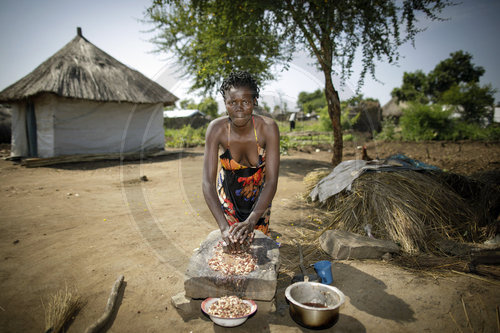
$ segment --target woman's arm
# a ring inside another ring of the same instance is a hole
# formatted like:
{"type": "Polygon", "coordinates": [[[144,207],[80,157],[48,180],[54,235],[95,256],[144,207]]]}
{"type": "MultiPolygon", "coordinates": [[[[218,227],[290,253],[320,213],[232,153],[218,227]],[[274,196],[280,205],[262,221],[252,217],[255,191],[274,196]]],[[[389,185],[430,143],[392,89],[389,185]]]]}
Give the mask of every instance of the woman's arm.
{"type": "Polygon", "coordinates": [[[264,120],[263,129],[258,132],[265,134],[266,146],[265,184],[253,210],[245,221],[233,225],[230,229],[230,233],[233,239],[242,243],[244,242],[248,235],[252,233],[257,223],[271,203],[273,199],[277,189],[279,169],[280,160],[279,139],[279,130],[277,124],[271,118],[262,118],[264,120]]]}
{"type": "Polygon", "coordinates": [[[220,119],[216,119],[210,123],[206,131],[204,157],[203,168],[202,189],[205,200],[221,231],[222,237],[229,247],[231,244],[229,232],[229,225],[223,213],[216,189],[216,182],[218,162],[218,151],[221,135],[222,137],[224,128],[221,124],[220,119]]]}

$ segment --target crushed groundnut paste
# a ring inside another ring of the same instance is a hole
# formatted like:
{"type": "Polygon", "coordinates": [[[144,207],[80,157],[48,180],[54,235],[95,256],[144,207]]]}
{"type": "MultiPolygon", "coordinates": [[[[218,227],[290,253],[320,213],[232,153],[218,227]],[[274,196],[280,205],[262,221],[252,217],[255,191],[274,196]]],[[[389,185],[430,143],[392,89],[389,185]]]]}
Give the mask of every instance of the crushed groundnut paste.
{"type": "Polygon", "coordinates": [[[256,269],[257,265],[257,261],[251,254],[246,252],[238,253],[225,253],[223,250],[223,246],[220,241],[214,248],[214,256],[208,260],[208,264],[211,269],[215,271],[220,271],[226,275],[245,275],[251,272],[256,269]]]}

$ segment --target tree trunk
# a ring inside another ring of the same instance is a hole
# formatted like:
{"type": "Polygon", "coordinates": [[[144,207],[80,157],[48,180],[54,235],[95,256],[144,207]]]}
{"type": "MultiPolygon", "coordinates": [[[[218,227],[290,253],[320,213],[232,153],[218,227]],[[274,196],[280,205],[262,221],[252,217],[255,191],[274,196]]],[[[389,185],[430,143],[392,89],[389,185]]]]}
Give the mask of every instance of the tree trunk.
{"type": "Polygon", "coordinates": [[[328,105],[328,112],[330,119],[332,123],[334,139],[333,149],[332,164],[334,167],[339,164],[342,160],[343,150],[343,144],[342,131],[340,119],[341,117],[340,102],[338,93],[334,88],[330,72],[324,70],[325,80],[325,92],[326,98],[328,105]]]}

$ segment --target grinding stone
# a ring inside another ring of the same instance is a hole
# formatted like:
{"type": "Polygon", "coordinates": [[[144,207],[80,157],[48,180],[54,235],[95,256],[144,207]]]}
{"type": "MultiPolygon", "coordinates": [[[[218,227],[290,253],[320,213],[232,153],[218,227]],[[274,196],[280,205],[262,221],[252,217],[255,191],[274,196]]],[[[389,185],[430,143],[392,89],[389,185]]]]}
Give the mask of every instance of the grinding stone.
{"type": "Polygon", "coordinates": [[[235,295],[241,298],[263,301],[271,301],[274,297],[276,291],[277,281],[277,275],[279,267],[279,248],[275,241],[268,237],[260,231],[256,230],[254,239],[250,248],[250,252],[257,258],[257,268],[252,272],[246,275],[241,275],[227,276],[219,271],[213,271],[208,265],[208,260],[212,258],[214,254],[214,247],[222,240],[220,230],[213,230],[202,243],[199,248],[195,250],[190,260],[185,276],[184,284],[186,297],[190,297],[194,299],[235,295]]]}

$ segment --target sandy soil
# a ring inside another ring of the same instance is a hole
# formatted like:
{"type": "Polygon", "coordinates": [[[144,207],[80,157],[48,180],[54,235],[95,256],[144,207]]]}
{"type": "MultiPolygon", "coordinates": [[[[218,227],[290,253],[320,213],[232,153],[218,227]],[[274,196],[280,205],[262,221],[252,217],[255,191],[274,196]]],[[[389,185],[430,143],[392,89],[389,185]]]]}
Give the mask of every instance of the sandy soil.
{"type": "MultiPolygon", "coordinates": [[[[41,301],[66,286],[75,287],[87,302],[69,327],[69,332],[82,332],[102,314],[111,288],[118,275],[123,274],[126,282],[119,297],[119,308],[109,327],[110,332],[308,332],[290,318],[283,294],[290,282],[291,274],[280,273],[277,294],[277,311],[260,310],[239,328],[227,329],[215,325],[197,309],[188,313],[179,311],[171,305],[171,297],[183,291],[183,276],[192,252],[216,226],[205,204],[201,191],[202,150],[198,148],[156,159],[122,163],[115,161],[73,164],[36,168],[26,168],[1,159],[0,166],[0,332],[44,332],[44,309],[41,301]],[[139,180],[144,174],[149,181],[139,180]]],[[[496,308],[500,305],[499,281],[485,281],[451,272],[416,273],[382,261],[367,260],[363,261],[335,261],[333,265],[334,284],[346,294],[347,300],[338,323],[330,331],[339,332],[498,332],[496,308]]],[[[284,266],[298,257],[293,241],[318,212],[303,203],[298,194],[304,191],[303,176],[316,167],[329,167],[330,153],[304,149],[304,153],[293,151],[282,157],[278,192],[273,203],[271,223],[274,238],[279,237],[284,266]]],[[[458,143],[384,144],[368,143],[368,155],[383,157],[398,152],[458,173],[467,174],[500,168],[500,144],[458,143]]],[[[347,143],[344,160],[359,156],[354,144],[347,143]]]]}

